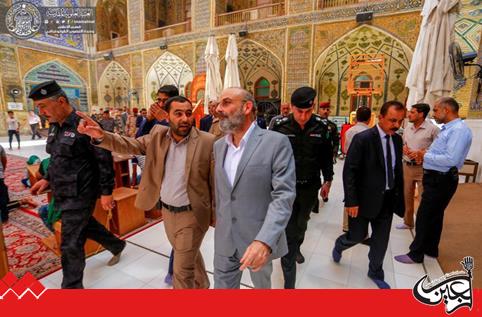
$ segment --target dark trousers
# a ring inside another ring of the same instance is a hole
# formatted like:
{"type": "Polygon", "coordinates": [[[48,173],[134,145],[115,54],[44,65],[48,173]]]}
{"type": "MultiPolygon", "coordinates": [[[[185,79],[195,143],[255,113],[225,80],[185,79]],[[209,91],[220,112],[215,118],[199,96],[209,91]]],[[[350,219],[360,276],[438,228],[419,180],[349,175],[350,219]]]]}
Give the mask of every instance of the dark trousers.
{"type": "Polygon", "coordinates": [[[174,254],[174,249],[171,249],[171,253],[169,259],[168,274],[173,275],[173,270],[174,254]]]}
{"type": "Polygon", "coordinates": [[[293,205],[293,211],[285,231],[286,231],[288,247],[288,253],[280,259],[284,278],[284,289],[291,289],[295,288],[296,278],[296,256],[303,241],[312,209],[317,200],[319,185],[297,185],[296,190],[296,198],[293,205]]]}
{"type": "Polygon", "coordinates": [[[444,212],[450,201],[456,191],[458,184],[458,173],[444,175],[428,174],[424,171],[423,181],[422,179],[424,189],[420,205],[417,212],[415,228],[415,237],[410,247],[409,257],[414,261],[419,263],[423,262],[424,254],[434,257],[438,257],[438,246],[440,241],[443,225],[444,212]]]}
{"type": "Polygon", "coordinates": [[[30,124],[31,129],[32,133],[32,140],[36,139],[35,138],[35,136],[38,136],[39,139],[43,138],[42,137],[38,131],[38,124],[30,124]]]}
{"type": "Polygon", "coordinates": [[[62,288],[83,288],[82,279],[83,281],[83,273],[85,266],[85,258],[84,245],[87,239],[91,239],[99,243],[113,254],[117,254],[123,250],[125,242],[119,239],[110,232],[92,216],[95,203],[88,208],[71,210],[62,210],[61,217],[62,222],[61,239],[61,259],[63,275],[62,288]]]}
{"type": "Polygon", "coordinates": [[[19,148],[20,146],[20,139],[19,132],[15,130],[8,130],[9,142],[10,148],[12,148],[13,135],[14,137],[14,134],[18,143],[19,148]]]}
{"type": "Polygon", "coordinates": [[[392,192],[386,192],[384,195],[383,205],[381,210],[375,219],[369,219],[359,214],[354,218],[349,216],[349,231],[338,238],[335,243],[335,248],[339,253],[357,244],[362,242],[366,239],[368,232],[368,226],[370,223],[372,230],[370,248],[368,256],[369,260],[369,264],[368,277],[384,280],[383,262],[388,245],[393,215],[393,198],[394,196],[392,192]]]}
{"type": "Polygon", "coordinates": [[[5,223],[8,219],[9,208],[7,206],[9,202],[8,188],[5,184],[3,178],[0,178],[0,220],[5,223]]]}

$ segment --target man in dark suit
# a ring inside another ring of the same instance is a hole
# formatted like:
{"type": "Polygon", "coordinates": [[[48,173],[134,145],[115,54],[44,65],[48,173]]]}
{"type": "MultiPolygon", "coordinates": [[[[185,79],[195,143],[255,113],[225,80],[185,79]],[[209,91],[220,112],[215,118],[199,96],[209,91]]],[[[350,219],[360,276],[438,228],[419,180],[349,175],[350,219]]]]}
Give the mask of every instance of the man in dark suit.
{"type": "Polygon", "coordinates": [[[208,108],[209,114],[205,115],[200,121],[200,130],[202,131],[209,132],[210,129],[213,122],[214,116],[214,110],[217,106],[218,102],[215,100],[210,100],[208,104],[208,108]]]}
{"type": "Polygon", "coordinates": [[[343,175],[345,198],[345,207],[349,216],[349,230],[336,240],[332,255],[335,262],[340,262],[343,251],[363,241],[368,233],[368,225],[370,224],[372,228],[370,243],[368,276],[379,288],[386,289],[390,287],[384,280],[383,262],[388,244],[393,212],[403,218],[404,210],[402,157],[403,140],[396,132],[400,127],[405,117],[405,106],[397,101],[388,101],[381,107],[378,124],[374,127],[355,135],[348,151],[344,166],[343,175]]]}

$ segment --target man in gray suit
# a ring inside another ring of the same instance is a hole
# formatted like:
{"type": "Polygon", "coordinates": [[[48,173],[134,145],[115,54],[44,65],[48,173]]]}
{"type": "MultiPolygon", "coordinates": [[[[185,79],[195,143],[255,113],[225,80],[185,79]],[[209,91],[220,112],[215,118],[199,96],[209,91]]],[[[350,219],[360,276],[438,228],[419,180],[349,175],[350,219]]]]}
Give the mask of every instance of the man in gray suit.
{"type": "Polygon", "coordinates": [[[214,271],[214,288],[239,288],[243,269],[248,268],[255,288],[271,288],[272,260],[284,255],[288,252],[285,232],[285,228],[289,220],[296,193],[295,163],[291,146],[287,137],[281,134],[261,129],[256,124],[256,107],[254,97],[242,88],[228,88],[223,91],[216,110],[220,117],[220,128],[227,135],[215,143],[214,152],[215,162],[216,216],[214,271]]]}

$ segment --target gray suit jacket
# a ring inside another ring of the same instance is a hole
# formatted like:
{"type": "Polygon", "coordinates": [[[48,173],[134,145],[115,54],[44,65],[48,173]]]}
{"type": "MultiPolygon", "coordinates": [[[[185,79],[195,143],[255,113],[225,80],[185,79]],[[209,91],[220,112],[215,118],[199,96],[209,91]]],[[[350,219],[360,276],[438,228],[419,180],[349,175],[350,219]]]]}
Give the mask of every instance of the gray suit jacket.
{"type": "Polygon", "coordinates": [[[224,162],[228,147],[224,137],[217,141],[214,146],[215,170],[216,225],[215,232],[215,254],[228,257],[234,255],[236,251],[242,256],[249,245],[255,240],[266,243],[272,250],[272,259],[285,255],[288,251],[285,230],[292,212],[292,207],[296,194],[296,187],[295,164],[291,145],[287,137],[279,133],[260,129],[257,125],[249,137],[237,170],[233,186],[231,186],[224,169],[224,162]]]}

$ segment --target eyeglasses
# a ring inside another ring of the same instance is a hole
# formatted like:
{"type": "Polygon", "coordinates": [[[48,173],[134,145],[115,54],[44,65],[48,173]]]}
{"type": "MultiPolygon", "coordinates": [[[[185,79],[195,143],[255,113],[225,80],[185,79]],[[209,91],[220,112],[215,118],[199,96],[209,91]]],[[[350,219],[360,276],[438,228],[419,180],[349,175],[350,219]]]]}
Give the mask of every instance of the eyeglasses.
{"type": "Polygon", "coordinates": [[[160,102],[164,103],[169,99],[167,98],[157,98],[157,100],[156,98],[157,102],[162,103],[160,102]]]}

